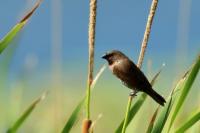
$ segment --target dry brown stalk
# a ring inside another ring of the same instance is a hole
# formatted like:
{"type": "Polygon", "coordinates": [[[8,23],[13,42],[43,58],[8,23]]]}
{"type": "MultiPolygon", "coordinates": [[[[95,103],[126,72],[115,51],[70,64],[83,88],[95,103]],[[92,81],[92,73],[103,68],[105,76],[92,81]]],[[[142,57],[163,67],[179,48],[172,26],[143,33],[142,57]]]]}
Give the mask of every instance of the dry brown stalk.
{"type": "MultiPolygon", "coordinates": [[[[141,49],[137,65],[140,69],[142,66],[142,65],[144,58],[145,53],[147,46],[148,40],[150,35],[152,23],[154,18],[155,13],[157,8],[158,2],[158,0],[153,0],[151,6],[150,11],[147,22],[145,31],[143,39],[141,46],[141,49]]],[[[129,96],[128,101],[126,113],[125,120],[123,126],[122,133],[125,133],[127,125],[128,117],[129,117],[129,113],[131,106],[132,101],[134,97],[135,96],[129,96]]]]}
{"type": "Polygon", "coordinates": [[[93,80],[93,76],[94,64],[94,53],[95,39],[95,35],[96,19],[96,15],[97,1],[95,0],[90,0],[90,11],[89,26],[89,41],[88,39],[89,43],[89,65],[88,70],[89,68],[88,73],[89,71],[88,76],[88,85],[90,86],[93,80]]]}
{"type": "Polygon", "coordinates": [[[82,133],[89,133],[91,125],[92,125],[92,121],[91,120],[85,119],[83,122],[82,129],[82,133]]]}
{"type": "Polygon", "coordinates": [[[152,23],[154,18],[158,3],[158,0],[153,0],[151,6],[150,11],[147,22],[145,31],[143,39],[141,46],[141,49],[137,65],[140,69],[141,68],[145,53],[148,41],[150,34],[152,23]]]}
{"type": "Polygon", "coordinates": [[[93,80],[94,63],[94,55],[95,39],[95,35],[96,19],[97,2],[97,0],[90,0],[90,7],[89,24],[89,30],[88,34],[89,38],[88,37],[89,47],[89,56],[88,71],[88,75],[87,92],[86,109],[86,114],[87,118],[88,119],[84,120],[83,124],[82,133],[89,133],[89,130],[92,123],[92,120],[90,118],[90,91],[92,90],[90,90],[93,80]]]}

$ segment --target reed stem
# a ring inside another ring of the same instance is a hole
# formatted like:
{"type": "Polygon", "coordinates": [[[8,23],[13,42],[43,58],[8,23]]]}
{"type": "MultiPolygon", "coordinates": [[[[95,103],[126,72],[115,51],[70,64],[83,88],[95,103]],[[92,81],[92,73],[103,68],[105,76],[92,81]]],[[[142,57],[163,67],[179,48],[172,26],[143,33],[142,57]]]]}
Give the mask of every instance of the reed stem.
{"type": "Polygon", "coordinates": [[[125,133],[128,121],[129,117],[129,114],[132,102],[133,96],[129,96],[127,107],[125,117],[124,123],[123,124],[122,133],[125,133]]]}
{"type": "Polygon", "coordinates": [[[93,81],[93,77],[94,63],[94,54],[95,38],[95,34],[96,18],[96,13],[97,1],[95,0],[90,0],[90,9],[89,26],[89,31],[88,33],[89,37],[88,42],[89,40],[89,60],[88,71],[88,75],[87,92],[87,100],[86,105],[87,107],[86,106],[87,112],[87,118],[90,119],[90,91],[91,85],[93,81]]]}
{"type": "Polygon", "coordinates": [[[89,24],[88,38],[89,48],[89,54],[88,71],[88,79],[87,83],[86,98],[86,119],[84,123],[83,121],[83,127],[87,127],[87,129],[85,128],[82,129],[82,133],[88,133],[92,122],[90,119],[90,109],[91,93],[91,87],[93,80],[94,63],[94,53],[95,39],[95,35],[96,19],[96,14],[97,4],[97,0],[90,0],[90,7],[89,24]]]}
{"type": "MultiPolygon", "coordinates": [[[[158,0],[153,0],[151,6],[150,11],[147,22],[145,31],[142,43],[141,45],[141,49],[137,65],[139,69],[140,68],[142,67],[142,62],[143,64],[144,57],[148,42],[149,36],[150,36],[151,28],[154,17],[157,7],[158,3],[158,0]]],[[[131,94],[128,99],[128,102],[126,111],[125,118],[122,130],[122,133],[125,133],[126,129],[128,125],[127,124],[129,117],[130,110],[132,101],[134,97],[135,96],[131,96],[131,94]]]]}

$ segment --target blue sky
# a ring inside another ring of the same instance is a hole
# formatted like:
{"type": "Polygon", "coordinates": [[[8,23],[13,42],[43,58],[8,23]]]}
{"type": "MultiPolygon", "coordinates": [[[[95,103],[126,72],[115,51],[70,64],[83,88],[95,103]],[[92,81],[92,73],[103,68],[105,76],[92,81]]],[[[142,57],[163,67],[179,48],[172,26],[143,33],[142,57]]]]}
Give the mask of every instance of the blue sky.
{"type": "MultiPolygon", "coordinates": [[[[88,26],[89,0],[85,1],[77,0],[44,0],[41,5],[24,28],[12,61],[11,68],[11,73],[17,73],[21,71],[29,58],[35,60],[37,65],[36,71],[47,71],[52,69],[52,40],[57,42],[53,44],[59,46],[60,50],[58,50],[62,60],[58,59],[63,71],[72,72],[82,72],[84,69],[83,76],[87,71],[88,43],[88,26]],[[53,38],[56,34],[57,38],[53,38]]],[[[200,30],[199,26],[200,20],[199,7],[200,1],[196,0],[179,0],[177,1],[169,0],[167,1],[160,1],[158,7],[154,21],[145,60],[145,65],[148,59],[153,60],[153,69],[157,70],[164,61],[169,69],[173,69],[172,72],[177,71],[172,68],[177,68],[183,69],[193,62],[193,61],[200,50],[200,30]]],[[[96,30],[95,62],[97,63],[96,69],[105,62],[99,57],[108,50],[115,49],[123,51],[136,62],[137,60],[144,31],[151,1],[139,0],[128,0],[124,1],[120,0],[98,0],[98,10],[96,30]]],[[[21,0],[17,1],[9,0],[0,0],[0,36],[1,38],[20,20],[27,10],[31,9],[36,1],[37,0],[21,0]]],[[[146,66],[143,67],[146,71],[146,66]]],[[[0,59],[5,57],[1,56],[0,59]]]]}

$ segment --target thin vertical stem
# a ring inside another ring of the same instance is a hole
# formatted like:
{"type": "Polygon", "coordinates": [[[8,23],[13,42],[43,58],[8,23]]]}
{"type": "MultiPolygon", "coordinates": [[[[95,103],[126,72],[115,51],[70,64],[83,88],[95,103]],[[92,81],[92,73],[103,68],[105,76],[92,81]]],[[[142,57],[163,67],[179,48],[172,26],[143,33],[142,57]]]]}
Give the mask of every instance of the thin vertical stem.
{"type": "MultiPolygon", "coordinates": [[[[155,13],[157,8],[158,2],[158,0],[153,0],[151,6],[150,11],[147,22],[145,31],[143,39],[141,46],[141,49],[137,65],[140,69],[142,66],[142,65],[144,58],[145,53],[147,46],[148,41],[150,34],[151,28],[155,13]]],[[[125,118],[122,130],[122,133],[125,133],[127,126],[127,122],[129,118],[129,116],[132,100],[134,96],[129,96],[126,112],[125,118]]]]}
{"type": "Polygon", "coordinates": [[[89,24],[89,30],[88,34],[89,38],[88,37],[89,47],[89,55],[88,72],[88,78],[86,94],[86,120],[84,120],[82,127],[82,133],[89,133],[90,125],[91,127],[92,121],[90,119],[90,103],[91,99],[90,97],[91,91],[91,87],[93,80],[94,61],[94,53],[95,39],[95,35],[96,19],[96,12],[97,4],[97,0],[90,0],[90,7],[89,24]]]}
{"type": "Polygon", "coordinates": [[[141,49],[137,65],[140,69],[141,68],[143,60],[144,60],[145,50],[146,52],[147,45],[151,30],[151,28],[155,14],[157,8],[158,2],[158,0],[153,0],[151,6],[150,11],[147,22],[145,31],[143,39],[141,46],[141,49]]]}
{"type": "Polygon", "coordinates": [[[125,133],[128,121],[129,115],[130,110],[132,102],[131,102],[133,98],[133,96],[129,96],[127,107],[125,117],[124,123],[123,124],[122,133],[125,133]]]}
{"type": "Polygon", "coordinates": [[[95,0],[90,0],[90,8],[89,25],[89,41],[88,39],[89,43],[89,60],[88,71],[88,75],[87,92],[87,100],[86,105],[87,115],[87,119],[90,119],[90,90],[93,79],[94,62],[94,53],[95,39],[95,35],[96,19],[96,15],[97,1],[95,0]]]}

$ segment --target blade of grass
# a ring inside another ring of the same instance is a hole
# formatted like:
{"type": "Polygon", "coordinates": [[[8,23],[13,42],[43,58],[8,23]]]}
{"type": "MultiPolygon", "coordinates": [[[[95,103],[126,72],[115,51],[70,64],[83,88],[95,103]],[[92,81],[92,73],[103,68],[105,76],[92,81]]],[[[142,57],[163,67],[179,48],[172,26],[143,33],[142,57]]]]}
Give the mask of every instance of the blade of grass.
{"type": "Polygon", "coordinates": [[[189,70],[183,75],[183,76],[172,90],[172,91],[167,101],[166,105],[162,108],[156,121],[155,120],[155,125],[154,125],[152,130],[151,133],[155,133],[162,132],[164,126],[166,122],[170,112],[175,101],[176,93],[177,92],[179,91],[182,86],[185,80],[189,70]]]}
{"type": "MultiPolygon", "coordinates": [[[[131,108],[129,112],[129,119],[127,121],[127,125],[129,125],[129,124],[139,110],[143,104],[146,99],[147,95],[148,94],[142,93],[141,95],[135,103],[131,108]]],[[[164,66],[165,65],[163,65],[153,78],[151,82],[152,87],[153,86],[156,80],[160,74],[164,66]]],[[[115,131],[115,133],[121,133],[123,127],[124,119],[123,119],[118,127],[115,131]]]]}
{"type": "Polygon", "coordinates": [[[175,106],[174,112],[173,112],[172,116],[168,130],[169,133],[170,130],[172,125],[175,120],[175,119],[181,108],[187,96],[191,89],[193,83],[196,78],[197,75],[200,68],[200,56],[199,54],[198,58],[192,68],[191,71],[188,76],[184,85],[177,103],[175,106]]]}
{"type": "Polygon", "coordinates": [[[151,133],[152,130],[154,125],[155,121],[156,118],[158,113],[159,107],[158,107],[154,113],[152,117],[147,130],[146,133],[151,133]]]}
{"type": "Polygon", "coordinates": [[[8,129],[7,133],[13,133],[17,132],[17,131],[19,128],[30,115],[35,108],[41,101],[45,99],[47,93],[45,92],[44,94],[37,99],[25,110],[21,116],[22,117],[18,117],[20,118],[13,124],[13,126],[8,129]]]}
{"type": "Polygon", "coordinates": [[[21,22],[23,23],[19,23],[13,27],[9,33],[0,41],[0,55],[3,51],[9,44],[17,34],[22,28],[25,24],[27,22],[21,22]]]}
{"type": "Polygon", "coordinates": [[[72,128],[73,127],[75,122],[77,121],[80,111],[84,104],[85,100],[85,98],[82,100],[81,101],[76,107],[70,116],[70,117],[67,122],[65,126],[62,131],[62,133],[69,133],[72,128]]]}
{"type": "Polygon", "coordinates": [[[181,127],[177,129],[175,133],[183,133],[184,132],[192,126],[197,122],[200,120],[200,111],[190,117],[181,127]]]}
{"type": "Polygon", "coordinates": [[[39,0],[38,4],[37,2],[33,9],[24,16],[19,23],[18,23],[8,32],[6,36],[4,36],[4,38],[0,40],[0,55],[4,50],[10,43],[21,30],[24,26],[28,20],[34,12],[38,7],[42,1],[43,0],[39,0]]]}
{"type": "Polygon", "coordinates": [[[91,84],[91,88],[92,90],[95,86],[98,80],[102,74],[105,70],[106,68],[106,64],[104,64],[100,69],[96,76],[95,77],[92,83],[91,84]]]}
{"type": "Polygon", "coordinates": [[[156,120],[155,125],[152,130],[152,133],[155,133],[162,132],[162,130],[164,126],[169,114],[174,101],[172,98],[172,95],[169,100],[167,102],[164,108],[162,108],[161,112],[158,117],[157,122],[156,120]]]}
{"type": "MultiPolygon", "coordinates": [[[[62,133],[69,133],[72,128],[77,120],[81,110],[85,102],[86,98],[86,96],[84,96],[84,97],[79,103],[74,110],[70,116],[64,127],[62,131],[62,133]]],[[[103,65],[100,69],[96,76],[95,77],[92,83],[91,84],[91,89],[92,91],[95,86],[98,80],[106,68],[106,65],[103,65]]]]}

